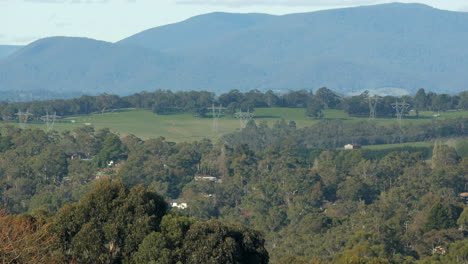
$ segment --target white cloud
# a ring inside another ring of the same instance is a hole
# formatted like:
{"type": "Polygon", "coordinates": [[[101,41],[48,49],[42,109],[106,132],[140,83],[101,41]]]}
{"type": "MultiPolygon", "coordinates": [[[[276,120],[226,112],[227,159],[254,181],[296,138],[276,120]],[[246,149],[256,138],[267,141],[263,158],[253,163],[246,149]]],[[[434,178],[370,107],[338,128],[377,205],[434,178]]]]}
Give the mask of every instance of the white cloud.
{"type": "Polygon", "coordinates": [[[187,5],[199,5],[222,6],[229,6],[233,7],[248,6],[346,6],[355,5],[376,4],[378,3],[389,2],[384,0],[178,0],[177,3],[187,5]]]}

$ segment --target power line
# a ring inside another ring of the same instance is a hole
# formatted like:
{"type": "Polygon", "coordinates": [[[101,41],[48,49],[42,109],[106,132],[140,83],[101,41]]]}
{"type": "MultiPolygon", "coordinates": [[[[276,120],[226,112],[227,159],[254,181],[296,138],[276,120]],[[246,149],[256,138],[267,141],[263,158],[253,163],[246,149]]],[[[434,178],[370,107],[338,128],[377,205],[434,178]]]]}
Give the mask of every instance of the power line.
{"type": "Polygon", "coordinates": [[[47,113],[46,111],[46,115],[41,117],[41,118],[46,124],[46,129],[48,132],[52,130],[54,126],[56,118],[57,118],[56,112],[55,111],[53,115],[49,115],[48,111],[47,113]]]}
{"type": "Polygon", "coordinates": [[[221,103],[218,107],[215,107],[215,106],[214,102],[211,107],[208,109],[212,110],[213,125],[212,130],[217,134],[219,131],[219,119],[221,115],[223,110],[227,108],[222,107],[221,103]]]}
{"type": "Polygon", "coordinates": [[[377,111],[377,107],[378,101],[381,99],[376,95],[372,96],[370,96],[368,97],[369,105],[370,112],[369,119],[374,120],[376,117],[377,111]]]}
{"type": "Polygon", "coordinates": [[[400,129],[401,131],[402,125],[402,118],[403,116],[407,111],[410,107],[410,104],[406,103],[404,99],[403,102],[398,102],[398,98],[395,103],[391,104],[394,109],[396,110],[396,114],[398,122],[399,122],[400,129]]]}
{"type": "Polygon", "coordinates": [[[254,114],[249,111],[249,110],[246,112],[242,112],[242,110],[239,110],[235,115],[236,118],[239,119],[240,123],[240,128],[243,129],[246,127],[247,121],[253,118],[254,114]]]}

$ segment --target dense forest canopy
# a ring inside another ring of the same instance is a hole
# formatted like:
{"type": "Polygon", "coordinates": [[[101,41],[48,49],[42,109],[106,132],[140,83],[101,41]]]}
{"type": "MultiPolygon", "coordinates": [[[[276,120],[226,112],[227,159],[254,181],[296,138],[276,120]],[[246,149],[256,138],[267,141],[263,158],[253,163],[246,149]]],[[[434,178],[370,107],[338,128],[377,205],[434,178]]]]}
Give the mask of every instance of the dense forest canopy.
{"type": "MultiPolygon", "coordinates": [[[[7,234],[18,233],[18,241],[11,241],[29,253],[21,253],[22,260],[11,260],[16,252],[10,247],[1,249],[1,258],[16,263],[186,263],[457,263],[467,260],[467,209],[459,195],[467,190],[468,164],[463,145],[448,146],[437,140],[433,148],[416,148],[377,150],[341,150],[342,144],[352,139],[369,142],[383,140],[385,144],[399,140],[400,128],[378,127],[371,121],[354,124],[333,120],[323,120],[315,126],[297,129],[292,122],[280,121],[271,127],[251,120],[243,130],[226,136],[219,143],[206,140],[173,144],[162,138],[144,140],[132,135],[120,137],[107,129],[95,130],[89,126],[61,133],[36,129],[21,129],[6,125],[2,129],[0,140],[0,172],[2,205],[7,211],[0,220],[0,245],[12,240],[7,234]],[[165,201],[187,205],[187,209],[169,208],[165,201]],[[366,126],[377,133],[365,134],[366,126]]],[[[438,120],[426,126],[408,126],[407,138],[433,140],[450,137],[466,137],[466,119],[438,120]]]]}

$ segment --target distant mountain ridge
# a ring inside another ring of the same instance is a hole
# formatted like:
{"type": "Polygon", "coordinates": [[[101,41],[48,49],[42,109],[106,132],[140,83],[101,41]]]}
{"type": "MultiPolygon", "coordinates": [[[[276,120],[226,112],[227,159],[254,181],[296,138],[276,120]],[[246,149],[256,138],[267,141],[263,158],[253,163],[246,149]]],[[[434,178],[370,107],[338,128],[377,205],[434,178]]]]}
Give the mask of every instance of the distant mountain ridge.
{"type": "Polygon", "coordinates": [[[372,90],[388,87],[398,88],[413,92],[422,87],[429,91],[454,93],[466,90],[468,61],[468,13],[444,11],[419,4],[400,4],[396,3],[277,16],[260,14],[242,14],[214,13],[198,16],[178,23],[146,30],[115,43],[79,38],[54,37],[36,41],[0,61],[0,90],[50,90],[56,92],[108,93],[127,94],[144,90],[166,89],[175,90],[207,90],[221,93],[232,89],[249,90],[253,89],[274,90],[317,89],[324,86],[344,94],[368,89],[372,90]]]}
{"type": "Polygon", "coordinates": [[[175,24],[171,24],[146,30],[124,39],[117,43],[128,45],[133,45],[153,49],[160,51],[176,51],[185,49],[212,41],[223,35],[245,29],[267,21],[275,16],[263,14],[236,14],[218,12],[196,16],[184,21],[175,24]]]}
{"type": "Polygon", "coordinates": [[[0,60],[7,57],[12,54],[16,51],[20,49],[23,46],[11,45],[0,45],[0,60]]]}

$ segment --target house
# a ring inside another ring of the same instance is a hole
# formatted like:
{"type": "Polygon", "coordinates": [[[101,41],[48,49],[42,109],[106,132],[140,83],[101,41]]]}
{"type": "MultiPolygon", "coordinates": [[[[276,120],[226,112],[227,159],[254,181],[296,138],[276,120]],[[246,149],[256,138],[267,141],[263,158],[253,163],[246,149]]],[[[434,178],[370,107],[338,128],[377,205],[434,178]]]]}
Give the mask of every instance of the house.
{"type": "Polygon", "coordinates": [[[223,180],[219,179],[216,177],[208,175],[200,174],[195,174],[194,179],[196,181],[206,181],[210,182],[221,183],[222,181],[223,180]]]}
{"type": "Polygon", "coordinates": [[[172,208],[185,209],[187,209],[188,206],[187,203],[182,203],[172,202],[171,205],[172,208]]]}
{"type": "Polygon", "coordinates": [[[247,211],[243,210],[245,211],[241,211],[241,215],[246,216],[250,216],[253,214],[251,212],[247,211]]]}
{"type": "Polygon", "coordinates": [[[217,180],[217,178],[213,176],[208,176],[204,175],[206,176],[196,176],[194,177],[195,181],[209,181],[213,182],[217,180]]]}
{"type": "Polygon", "coordinates": [[[86,154],[82,152],[75,152],[77,153],[73,153],[70,157],[71,160],[76,160],[74,159],[83,160],[87,160],[88,158],[86,154]]]}
{"type": "Polygon", "coordinates": [[[344,146],[345,151],[346,150],[361,149],[361,145],[359,144],[348,144],[344,146]]]}

